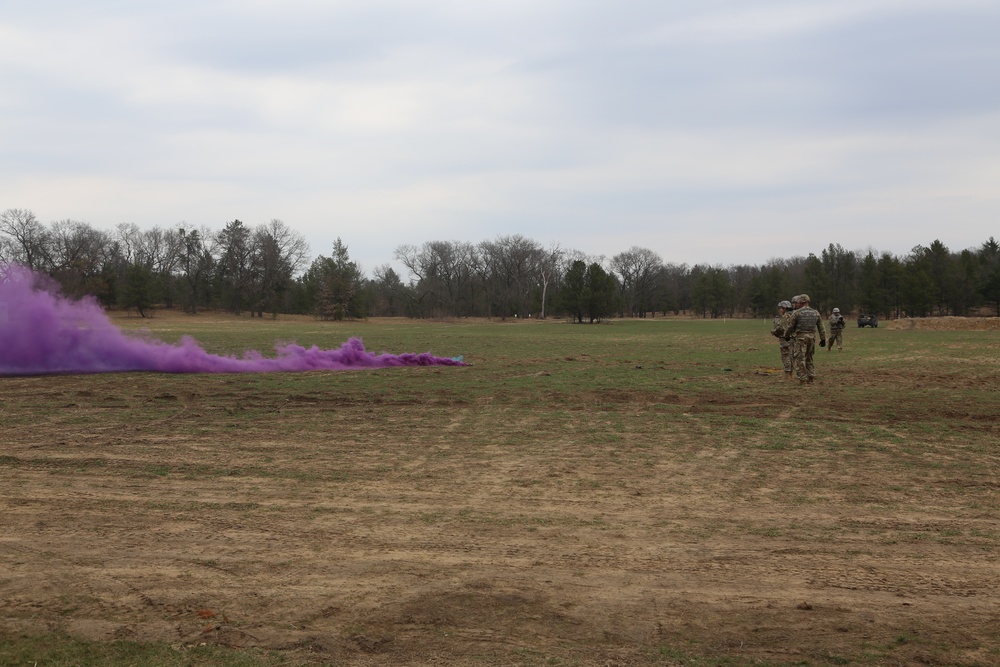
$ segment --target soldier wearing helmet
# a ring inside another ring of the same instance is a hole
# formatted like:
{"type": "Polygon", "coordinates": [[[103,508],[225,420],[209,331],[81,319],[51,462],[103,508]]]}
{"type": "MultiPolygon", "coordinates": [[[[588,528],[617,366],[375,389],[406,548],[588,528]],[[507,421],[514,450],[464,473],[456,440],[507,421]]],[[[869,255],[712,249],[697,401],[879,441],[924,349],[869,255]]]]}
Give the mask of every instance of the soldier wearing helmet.
{"type": "Polygon", "coordinates": [[[792,311],[792,305],[788,300],[784,300],[778,303],[778,315],[774,316],[771,333],[778,339],[783,371],[783,380],[792,380],[792,342],[784,339],[787,315],[792,311]]]}
{"type": "Polygon", "coordinates": [[[822,323],[820,313],[810,306],[810,297],[806,294],[800,294],[793,299],[796,309],[790,315],[784,334],[785,339],[793,342],[793,364],[797,377],[801,383],[813,383],[815,376],[814,363],[813,359],[815,351],[815,337],[818,332],[821,347],[826,345],[826,336],[822,323]]]}
{"type": "Polygon", "coordinates": [[[842,336],[846,323],[844,318],[841,314],[839,308],[833,308],[832,313],[828,321],[830,333],[828,344],[828,350],[832,351],[836,342],[838,351],[842,351],[842,336]]]}

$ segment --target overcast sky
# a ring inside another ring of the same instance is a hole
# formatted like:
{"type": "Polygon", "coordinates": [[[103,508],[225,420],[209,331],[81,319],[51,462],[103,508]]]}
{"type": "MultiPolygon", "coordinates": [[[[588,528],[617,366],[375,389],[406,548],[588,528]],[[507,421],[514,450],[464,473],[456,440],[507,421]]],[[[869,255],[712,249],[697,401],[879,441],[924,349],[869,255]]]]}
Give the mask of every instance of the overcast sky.
{"type": "Polygon", "coordinates": [[[696,0],[173,0],[169,2],[4,0],[0,16],[0,208],[30,208],[43,223],[69,218],[109,230],[121,222],[171,227],[180,222],[218,229],[235,218],[254,225],[277,217],[305,236],[314,255],[327,254],[338,235],[366,271],[390,260],[397,245],[435,240],[480,241],[511,233],[608,257],[634,246],[650,248],[668,262],[732,264],[809,254],[836,242],[850,250],[872,247],[900,254],[937,239],[957,251],[1000,236],[1000,0],[696,0]]]}

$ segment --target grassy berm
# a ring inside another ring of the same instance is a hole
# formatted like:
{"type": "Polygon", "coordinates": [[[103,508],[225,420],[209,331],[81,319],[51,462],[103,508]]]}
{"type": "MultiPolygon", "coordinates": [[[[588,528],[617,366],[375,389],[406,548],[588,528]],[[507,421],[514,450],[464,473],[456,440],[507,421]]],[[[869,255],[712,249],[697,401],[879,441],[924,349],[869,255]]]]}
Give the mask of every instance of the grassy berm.
{"type": "Polygon", "coordinates": [[[277,339],[330,348],[359,335],[370,350],[464,356],[470,367],[243,375],[122,374],[0,378],[0,666],[522,665],[978,665],[1000,665],[1000,419],[1000,341],[995,330],[847,329],[844,351],[817,351],[818,381],[809,387],[782,381],[769,321],[640,320],[589,326],[559,322],[421,322],[394,320],[328,324],[308,319],[257,320],[161,313],[151,320],[119,317],[116,322],[172,342],[189,333],[215,353],[270,350],[277,339]]]}

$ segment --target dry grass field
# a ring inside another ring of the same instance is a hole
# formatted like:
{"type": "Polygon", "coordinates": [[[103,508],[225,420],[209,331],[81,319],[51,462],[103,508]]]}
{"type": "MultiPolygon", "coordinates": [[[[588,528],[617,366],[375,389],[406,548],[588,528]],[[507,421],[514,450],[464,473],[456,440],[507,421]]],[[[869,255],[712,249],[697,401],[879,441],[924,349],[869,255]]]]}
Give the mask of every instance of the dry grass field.
{"type": "Polygon", "coordinates": [[[950,317],[908,318],[894,320],[884,323],[890,329],[912,329],[946,331],[999,330],[1000,330],[1000,318],[994,317],[985,317],[965,318],[948,316],[950,317]]]}
{"type": "Polygon", "coordinates": [[[119,317],[123,328],[147,327],[167,341],[189,332],[215,352],[270,347],[276,338],[331,347],[356,334],[373,350],[463,355],[470,367],[243,375],[126,374],[0,378],[0,665],[996,665],[1000,664],[1000,422],[1000,342],[995,331],[847,330],[844,352],[818,352],[819,381],[809,388],[781,382],[768,322],[659,320],[580,326],[559,322],[482,323],[258,321],[162,314],[150,322],[119,317]]]}

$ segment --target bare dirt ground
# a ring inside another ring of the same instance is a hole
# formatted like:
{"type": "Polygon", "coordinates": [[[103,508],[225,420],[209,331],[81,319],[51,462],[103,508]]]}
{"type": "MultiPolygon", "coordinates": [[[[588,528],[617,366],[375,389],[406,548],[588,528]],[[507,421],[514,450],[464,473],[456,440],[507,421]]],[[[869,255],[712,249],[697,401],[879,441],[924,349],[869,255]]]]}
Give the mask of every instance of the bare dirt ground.
{"type": "MultiPolygon", "coordinates": [[[[694,398],[675,392],[609,391],[584,397],[512,385],[481,396],[432,391],[438,373],[475,370],[397,369],[380,374],[413,390],[390,392],[361,374],[300,374],[282,379],[234,376],[170,377],[147,375],[6,378],[0,400],[0,630],[7,633],[53,631],[102,641],[125,639],[281,649],[296,660],[351,664],[715,664],[885,664],[1000,665],[1000,587],[996,415],[944,401],[940,409],[954,412],[947,436],[921,425],[928,401],[897,402],[891,414],[863,411],[858,399],[829,396],[820,416],[815,398],[772,387],[742,397],[707,386],[694,398]]],[[[875,374],[864,381],[873,392],[900,379],[875,374]]],[[[567,374],[581,368],[580,358],[563,361],[567,374]]]]}

